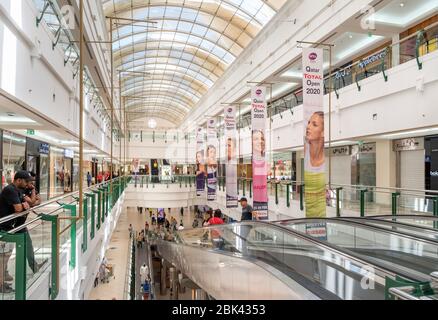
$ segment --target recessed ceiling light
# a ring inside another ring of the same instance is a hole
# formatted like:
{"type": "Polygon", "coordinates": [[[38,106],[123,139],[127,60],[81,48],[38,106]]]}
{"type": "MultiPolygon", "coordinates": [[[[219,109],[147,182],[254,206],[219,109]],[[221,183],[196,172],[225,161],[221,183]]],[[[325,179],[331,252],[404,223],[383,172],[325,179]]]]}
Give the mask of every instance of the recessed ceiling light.
{"type": "Polygon", "coordinates": [[[351,40],[353,37],[353,35],[350,34],[349,37],[351,40]]]}
{"type": "Polygon", "coordinates": [[[405,6],[404,2],[401,2],[400,5],[400,7],[404,7],[405,6]]]}

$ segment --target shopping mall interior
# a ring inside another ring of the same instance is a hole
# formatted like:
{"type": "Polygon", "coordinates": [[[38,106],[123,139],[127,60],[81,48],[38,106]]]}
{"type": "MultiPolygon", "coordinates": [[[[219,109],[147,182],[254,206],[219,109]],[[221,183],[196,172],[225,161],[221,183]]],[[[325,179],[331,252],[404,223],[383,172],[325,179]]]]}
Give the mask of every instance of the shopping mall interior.
{"type": "Polygon", "coordinates": [[[0,300],[149,300],[203,301],[220,300],[436,300],[438,294],[438,0],[0,0],[0,169],[2,173],[0,200],[0,300]]]}

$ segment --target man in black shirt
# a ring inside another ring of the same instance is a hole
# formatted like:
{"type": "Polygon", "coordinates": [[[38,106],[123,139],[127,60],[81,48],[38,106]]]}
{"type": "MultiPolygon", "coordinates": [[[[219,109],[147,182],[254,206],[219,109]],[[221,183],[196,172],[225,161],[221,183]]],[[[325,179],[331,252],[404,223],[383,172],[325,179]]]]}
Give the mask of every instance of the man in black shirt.
{"type": "Polygon", "coordinates": [[[253,220],[253,208],[249,205],[248,204],[247,199],[243,197],[239,201],[241,204],[242,208],[242,212],[241,221],[249,221],[253,220]]]}
{"type": "MultiPolygon", "coordinates": [[[[12,183],[3,189],[0,195],[0,218],[2,218],[23,212],[30,208],[29,204],[27,203],[28,197],[23,196],[23,192],[31,178],[30,174],[25,171],[19,171],[15,174],[13,183],[12,183]]],[[[13,291],[11,287],[5,281],[13,281],[13,278],[7,273],[7,264],[12,252],[4,246],[0,248],[0,293],[9,293],[13,291]]],[[[16,221],[16,219],[12,219],[0,225],[0,231],[7,232],[13,229],[16,221]]]]}
{"type": "MultiPolygon", "coordinates": [[[[29,266],[34,273],[37,273],[43,264],[47,262],[47,259],[42,262],[43,263],[38,264],[35,259],[34,250],[31,238],[29,232],[27,228],[23,228],[16,233],[24,233],[26,237],[26,241],[27,249],[26,248],[27,255],[27,259],[29,266]]],[[[30,173],[31,179],[23,193],[26,200],[30,207],[32,208],[41,204],[41,200],[40,196],[37,192],[35,187],[36,173],[30,173]]],[[[16,228],[24,224],[25,224],[28,215],[17,218],[14,227],[16,228]]]]}
{"type": "MultiPolygon", "coordinates": [[[[240,228],[240,234],[242,242],[242,247],[240,250],[243,255],[247,255],[248,254],[247,241],[248,235],[249,235],[252,228],[252,226],[250,225],[243,224],[240,228]]],[[[239,201],[241,204],[242,208],[242,212],[241,221],[252,221],[253,219],[253,209],[248,203],[246,198],[242,197],[239,201]]]]}

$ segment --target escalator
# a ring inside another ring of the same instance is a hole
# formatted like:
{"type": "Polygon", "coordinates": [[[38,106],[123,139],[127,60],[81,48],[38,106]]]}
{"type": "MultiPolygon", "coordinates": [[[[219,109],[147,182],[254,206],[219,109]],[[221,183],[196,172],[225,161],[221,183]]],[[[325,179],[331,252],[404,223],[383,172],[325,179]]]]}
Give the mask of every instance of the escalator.
{"type": "MultiPolygon", "coordinates": [[[[436,271],[435,264],[438,253],[432,249],[420,259],[408,259],[408,255],[416,256],[414,250],[394,250],[383,245],[378,241],[363,243],[363,235],[357,238],[345,236],[348,232],[339,229],[340,225],[345,229],[345,224],[330,224],[333,220],[321,219],[325,221],[312,221],[329,225],[327,229],[327,239],[315,238],[305,232],[306,219],[273,223],[259,222],[244,222],[227,225],[180,231],[171,239],[157,239],[156,243],[161,256],[174,265],[216,299],[322,299],[327,300],[344,299],[353,300],[357,299],[376,300],[388,298],[387,281],[401,279],[413,282],[430,280],[428,270],[436,271]],[[401,255],[396,263],[390,263],[392,253],[401,255]]],[[[373,234],[384,242],[383,230],[373,234]]],[[[368,226],[362,226],[362,233],[368,230],[368,226]]]]}
{"type": "Polygon", "coordinates": [[[309,234],[308,230],[315,225],[324,230],[323,237],[318,237],[321,241],[336,247],[341,248],[368,261],[372,264],[377,265],[393,271],[402,276],[420,281],[430,281],[430,274],[438,270],[438,242],[433,231],[425,231],[421,236],[419,228],[403,226],[396,223],[353,218],[331,219],[319,219],[298,219],[278,222],[276,223],[304,234],[309,234]]]}
{"type": "Polygon", "coordinates": [[[350,221],[394,232],[407,236],[411,236],[422,240],[438,242],[438,228],[434,228],[434,223],[438,223],[438,218],[429,216],[424,218],[412,217],[403,217],[385,216],[385,218],[382,216],[377,219],[375,218],[359,218],[355,217],[341,218],[336,218],[336,220],[346,221],[350,221]],[[411,221],[414,223],[406,223],[403,221],[411,221]]]}

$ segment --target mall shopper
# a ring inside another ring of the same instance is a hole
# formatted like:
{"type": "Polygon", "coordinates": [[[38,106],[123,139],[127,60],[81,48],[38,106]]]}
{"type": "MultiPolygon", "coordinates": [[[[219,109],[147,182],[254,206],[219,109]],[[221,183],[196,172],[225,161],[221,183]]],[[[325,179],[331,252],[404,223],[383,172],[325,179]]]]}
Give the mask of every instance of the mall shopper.
{"type": "Polygon", "coordinates": [[[101,184],[103,181],[103,176],[102,172],[99,172],[97,176],[97,180],[98,184],[101,184]]]}
{"type": "Polygon", "coordinates": [[[143,300],[149,300],[150,291],[150,287],[151,279],[149,275],[148,275],[145,280],[142,287],[143,295],[143,300]]]}
{"type": "Polygon", "coordinates": [[[184,209],[185,208],[181,207],[180,212],[181,217],[185,216],[184,215],[184,209]]]}
{"type": "Polygon", "coordinates": [[[143,285],[149,275],[149,268],[145,262],[140,268],[140,272],[141,284],[143,285]]]}
{"type": "Polygon", "coordinates": [[[87,172],[87,183],[88,187],[91,187],[92,181],[92,177],[90,173],[91,172],[87,172]]]}
{"type": "Polygon", "coordinates": [[[145,230],[144,228],[146,235],[148,233],[149,229],[149,225],[147,221],[145,223],[145,230]]]}
{"type": "MultiPolygon", "coordinates": [[[[212,228],[210,233],[210,237],[214,248],[218,248],[219,249],[223,248],[224,244],[224,240],[221,236],[221,229],[217,228],[219,229],[212,228]]],[[[210,219],[208,223],[210,226],[219,225],[223,225],[224,223],[223,219],[222,218],[222,213],[220,209],[216,209],[218,210],[215,210],[214,216],[210,219]]]]}
{"type": "Polygon", "coordinates": [[[137,236],[137,248],[142,248],[142,246],[143,242],[142,244],[143,238],[141,232],[139,232],[139,234],[137,236]]]}
{"type": "Polygon", "coordinates": [[[242,198],[241,198],[239,202],[241,203],[242,209],[241,221],[249,221],[253,220],[253,209],[248,203],[246,198],[244,197],[242,198]]]}
{"type": "Polygon", "coordinates": [[[176,219],[173,217],[171,217],[171,230],[173,231],[177,231],[177,224],[178,224],[176,219]]]}
{"type": "MultiPolygon", "coordinates": [[[[241,221],[249,221],[253,220],[253,209],[248,203],[246,198],[242,197],[239,201],[241,203],[242,209],[241,221]]],[[[240,236],[242,240],[242,246],[240,249],[242,254],[246,254],[248,253],[247,248],[247,239],[252,227],[251,225],[247,225],[243,224],[240,228],[240,236]]]]}
{"type": "Polygon", "coordinates": [[[141,232],[142,241],[142,245],[145,244],[146,240],[145,233],[143,229],[141,232]]]}
{"type": "Polygon", "coordinates": [[[133,233],[133,229],[132,224],[130,224],[128,229],[129,233],[129,237],[132,238],[133,233]]]}
{"type": "MultiPolygon", "coordinates": [[[[15,174],[13,182],[3,189],[0,195],[0,219],[14,214],[18,214],[29,209],[30,207],[27,201],[27,197],[23,197],[23,193],[28,184],[31,179],[31,177],[29,173],[25,171],[19,171],[15,174]]],[[[7,269],[8,261],[11,256],[13,248],[11,248],[7,243],[3,243],[0,247],[0,293],[9,293],[13,292],[12,287],[5,282],[10,282],[14,280],[8,273],[7,269]]],[[[6,222],[0,225],[0,231],[8,232],[14,228],[15,219],[6,222]]]]}
{"type": "Polygon", "coordinates": [[[208,222],[209,225],[220,225],[224,224],[224,221],[222,217],[222,213],[220,209],[216,209],[218,210],[215,210],[214,215],[208,222]]]}
{"type": "MultiPolygon", "coordinates": [[[[19,233],[24,233],[26,237],[26,248],[27,260],[30,267],[34,273],[37,273],[40,268],[49,260],[46,259],[38,264],[35,259],[33,246],[31,238],[27,228],[24,228],[16,232],[19,233]]],[[[39,194],[36,190],[35,184],[36,180],[36,174],[31,171],[31,179],[23,193],[25,199],[31,208],[32,208],[41,204],[41,198],[39,194]]],[[[16,219],[14,227],[16,228],[21,226],[25,224],[28,215],[26,215],[16,219]]]]}
{"type": "Polygon", "coordinates": [[[204,215],[202,226],[205,227],[209,225],[208,223],[209,221],[213,216],[213,212],[212,210],[208,210],[204,215]]]}

